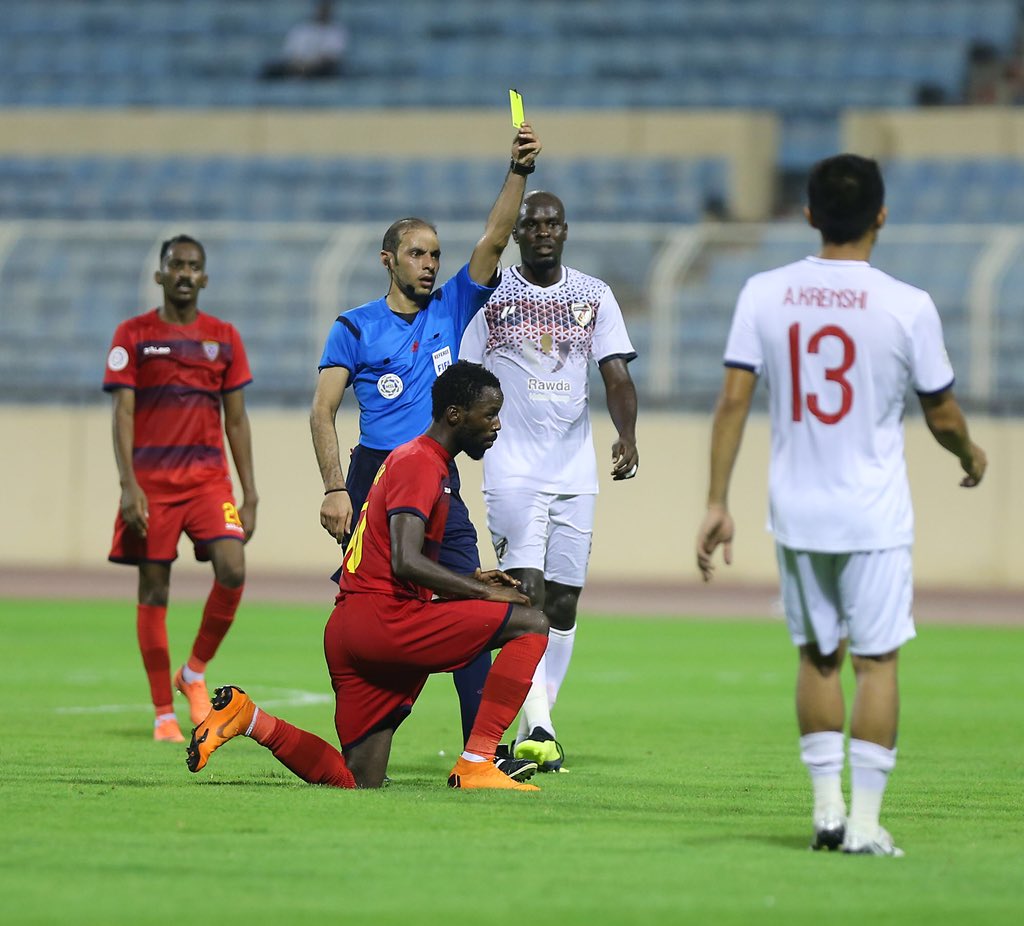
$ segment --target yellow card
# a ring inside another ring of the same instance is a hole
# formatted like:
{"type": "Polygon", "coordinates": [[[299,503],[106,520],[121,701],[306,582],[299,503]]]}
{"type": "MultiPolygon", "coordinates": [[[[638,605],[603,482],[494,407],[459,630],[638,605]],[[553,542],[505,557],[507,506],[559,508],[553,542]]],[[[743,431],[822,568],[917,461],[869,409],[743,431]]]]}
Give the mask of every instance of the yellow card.
{"type": "Polygon", "coordinates": [[[525,120],[524,112],[523,99],[522,95],[515,89],[510,89],[509,93],[512,123],[515,128],[520,128],[525,120]]]}

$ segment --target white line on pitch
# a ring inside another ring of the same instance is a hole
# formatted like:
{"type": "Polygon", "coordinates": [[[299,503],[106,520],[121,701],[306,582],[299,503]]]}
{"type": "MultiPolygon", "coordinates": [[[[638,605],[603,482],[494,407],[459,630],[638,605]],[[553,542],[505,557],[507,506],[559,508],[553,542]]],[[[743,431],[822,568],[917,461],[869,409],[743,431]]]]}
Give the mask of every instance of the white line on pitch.
{"type": "MultiPolygon", "coordinates": [[[[275,708],[297,706],[308,706],[333,702],[333,695],[294,689],[267,689],[278,694],[276,697],[260,698],[259,705],[269,708],[275,708]]],[[[94,714],[111,714],[153,710],[151,704],[121,704],[86,706],[67,706],[55,708],[53,713],[60,714],[85,715],[94,714]]]]}

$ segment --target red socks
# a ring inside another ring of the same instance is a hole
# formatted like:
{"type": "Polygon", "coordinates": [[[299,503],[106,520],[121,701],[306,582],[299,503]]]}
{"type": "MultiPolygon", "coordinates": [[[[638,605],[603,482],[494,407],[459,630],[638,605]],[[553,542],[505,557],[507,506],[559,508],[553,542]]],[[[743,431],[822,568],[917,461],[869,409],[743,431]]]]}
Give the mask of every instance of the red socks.
{"type": "Polygon", "coordinates": [[[198,673],[204,672],[206,664],[213,658],[221,642],[231,627],[243,593],[244,586],[229,588],[215,581],[205,604],[200,627],[188,663],[190,669],[198,673]]]}
{"type": "Polygon", "coordinates": [[[349,770],[341,753],[319,737],[300,729],[285,721],[259,711],[250,737],[260,744],[271,750],[276,759],[303,780],[309,783],[351,789],[357,788],[355,779],[349,770]]]}
{"type": "Polygon", "coordinates": [[[502,736],[514,720],[530,688],[535,670],[546,649],[547,637],[542,634],[525,634],[503,645],[493,663],[484,686],[480,708],[466,745],[466,751],[491,760],[502,736]]]}
{"type": "Polygon", "coordinates": [[[144,667],[148,677],[152,699],[157,715],[173,713],[173,698],[171,686],[170,661],[166,623],[167,607],[138,604],[137,609],[137,620],[136,625],[138,642],[144,667]]]}

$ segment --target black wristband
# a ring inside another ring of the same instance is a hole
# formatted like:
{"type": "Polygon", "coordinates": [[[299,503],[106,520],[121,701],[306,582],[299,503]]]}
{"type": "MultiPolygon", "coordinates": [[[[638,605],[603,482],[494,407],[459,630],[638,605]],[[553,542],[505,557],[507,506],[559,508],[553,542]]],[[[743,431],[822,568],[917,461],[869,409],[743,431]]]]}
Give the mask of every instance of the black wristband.
{"type": "Polygon", "coordinates": [[[535,163],[528,165],[519,165],[514,158],[510,160],[510,172],[522,176],[526,176],[533,173],[535,170],[535,163]]]}
{"type": "Polygon", "coordinates": [[[339,492],[343,492],[347,493],[348,491],[346,487],[341,487],[339,488],[335,488],[325,491],[324,494],[325,496],[330,494],[339,492]]]}

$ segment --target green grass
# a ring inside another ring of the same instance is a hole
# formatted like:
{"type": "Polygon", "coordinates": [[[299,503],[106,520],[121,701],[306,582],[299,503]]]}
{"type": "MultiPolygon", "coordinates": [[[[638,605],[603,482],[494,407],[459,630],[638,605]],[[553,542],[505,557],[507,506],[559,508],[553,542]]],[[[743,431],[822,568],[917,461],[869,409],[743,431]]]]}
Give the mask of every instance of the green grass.
{"type": "MultiPolygon", "coordinates": [[[[1017,923],[1024,842],[1021,674],[1024,634],[1019,630],[929,627],[906,649],[902,669],[904,704],[900,755],[882,817],[908,855],[901,861],[809,853],[809,787],[798,757],[792,706],[795,658],[782,625],[772,622],[582,618],[573,669],[556,712],[572,775],[541,776],[542,794],[452,793],[443,784],[459,745],[456,697],[447,677],[434,678],[394,743],[391,787],[381,792],[348,792],[305,786],[251,740],[234,741],[195,777],[185,770],[183,747],[152,743],[146,683],[135,643],[131,603],[0,602],[3,675],[0,721],[0,899],[4,923],[424,924],[527,920],[545,924],[644,923],[1017,923]]],[[[210,672],[211,684],[237,683],[278,714],[335,742],[322,653],[323,607],[246,605],[210,672]]],[[[169,622],[174,659],[183,660],[199,618],[195,605],[174,604],[169,622]]]]}

